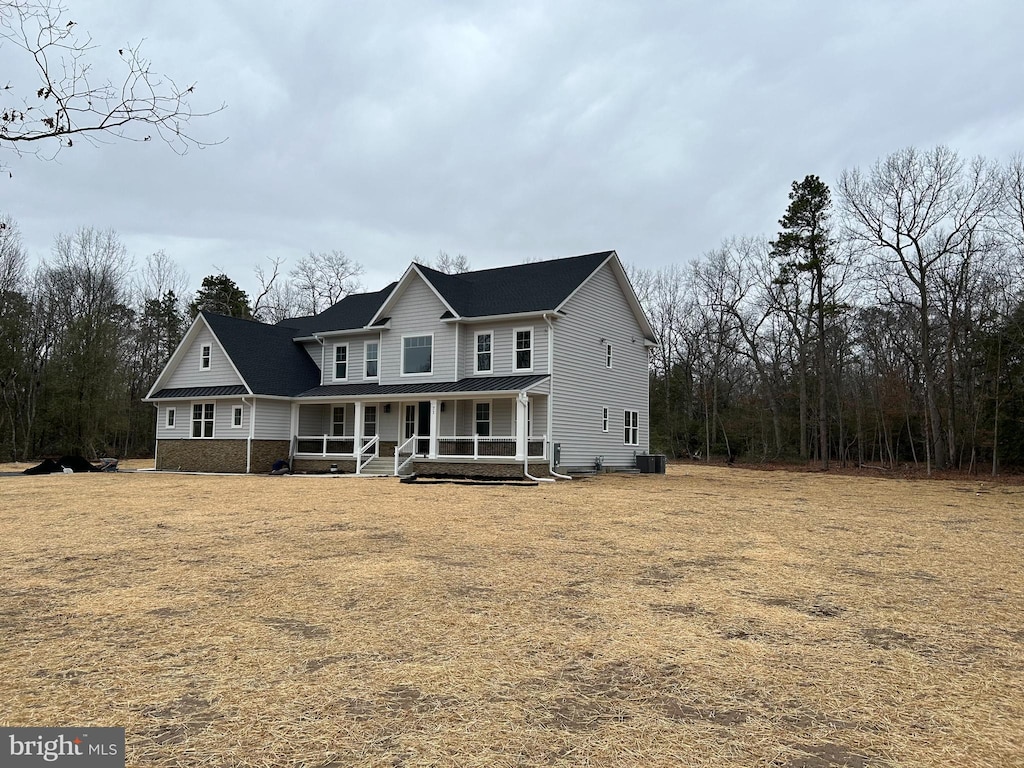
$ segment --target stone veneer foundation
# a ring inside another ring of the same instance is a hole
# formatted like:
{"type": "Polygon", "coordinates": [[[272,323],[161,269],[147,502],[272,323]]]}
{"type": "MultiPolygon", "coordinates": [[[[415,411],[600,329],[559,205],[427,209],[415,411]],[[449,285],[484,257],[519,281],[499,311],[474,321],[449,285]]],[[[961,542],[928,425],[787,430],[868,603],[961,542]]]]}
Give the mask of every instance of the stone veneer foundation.
{"type": "MultiPolygon", "coordinates": [[[[246,472],[246,440],[179,439],[158,441],[155,466],[156,470],[242,473],[246,472]]],[[[289,441],[262,441],[254,440],[251,444],[250,472],[258,474],[269,473],[274,462],[279,459],[287,460],[290,447],[289,441]]]]}

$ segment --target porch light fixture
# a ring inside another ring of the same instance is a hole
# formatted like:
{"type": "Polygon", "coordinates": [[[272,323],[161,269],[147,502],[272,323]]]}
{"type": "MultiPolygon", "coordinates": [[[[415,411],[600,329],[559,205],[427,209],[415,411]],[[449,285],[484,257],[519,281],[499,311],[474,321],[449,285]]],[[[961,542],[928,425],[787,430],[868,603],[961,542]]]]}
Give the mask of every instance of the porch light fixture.
{"type": "Polygon", "coordinates": [[[390,403],[385,403],[383,406],[383,412],[386,413],[390,413],[391,409],[391,407],[390,403]]]}

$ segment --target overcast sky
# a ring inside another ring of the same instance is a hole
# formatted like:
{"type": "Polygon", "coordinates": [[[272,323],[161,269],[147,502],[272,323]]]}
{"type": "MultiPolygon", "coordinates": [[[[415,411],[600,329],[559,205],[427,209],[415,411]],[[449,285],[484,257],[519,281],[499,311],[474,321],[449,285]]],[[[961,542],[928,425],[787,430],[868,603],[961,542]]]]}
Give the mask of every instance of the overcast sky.
{"type": "MultiPolygon", "coordinates": [[[[1019,0],[930,1],[602,2],[265,2],[261,0],[212,0],[150,3],[68,0],[69,16],[92,35],[97,72],[117,63],[116,48],[140,41],[155,70],[197,85],[194,109],[228,107],[191,127],[200,138],[224,143],[180,157],[159,143],[76,146],[48,163],[0,150],[14,177],[0,181],[0,210],[16,218],[31,256],[47,256],[56,234],[85,226],[115,229],[137,259],[162,248],[187,270],[195,288],[204,275],[223,270],[251,292],[254,266],[276,256],[293,263],[308,251],[340,249],[367,268],[362,282],[372,291],[397,278],[412,259],[462,253],[475,269],[615,249],[625,261],[651,268],[691,260],[733,235],[775,233],[792,181],[814,172],[831,184],[843,168],[865,167],[901,147],[946,144],[963,154],[1004,160],[1024,149],[1024,3],[1019,0]]],[[[0,49],[0,64],[18,53],[9,46],[0,49]]]]}

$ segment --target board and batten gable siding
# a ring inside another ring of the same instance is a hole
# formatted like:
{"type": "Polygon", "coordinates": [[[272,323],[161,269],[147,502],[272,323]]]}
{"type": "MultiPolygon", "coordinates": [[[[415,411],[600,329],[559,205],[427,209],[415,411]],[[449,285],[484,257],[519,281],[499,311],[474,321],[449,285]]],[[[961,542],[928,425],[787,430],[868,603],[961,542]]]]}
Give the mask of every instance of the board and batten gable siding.
{"type": "Polygon", "coordinates": [[[165,388],[205,387],[238,385],[243,383],[211,332],[207,327],[198,328],[196,336],[180,357],[175,368],[165,380],[160,385],[165,388]],[[211,349],[211,364],[208,370],[200,370],[200,353],[203,345],[209,345],[211,349]]]}
{"type": "MultiPolygon", "coordinates": [[[[419,276],[415,275],[399,298],[391,313],[391,328],[383,332],[380,353],[380,384],[404,384],[420,381],[455,381],[457,376],[455,340],[456,334],[454,324],[441,322],[440,318],[446,310],[445,306],[419,276]],[[432,335],[432,371],[430,375],[401,376],[402,337],[432,335]]],[[[359,354],[362,358],[362,349],[360,344],[359,354]]]]}
{"type": "Polygon", "coordinates": [[[595,457],[602,456],[606,467],[627,467],[635,465],[634,454],[649,452],[649,393],[648,354],[642,330],[610,267],[606,264],[586,282],[564,307],[565,316],[555,321],[553,441],[561,444],[561,466],[569,468],[594,467],[595,457]],[[624,445],[624,413],[627,409],[639,412],[639,446],[624,445]],[[606,365],[606,343],[612,343],[613,361],[611,370],[606,365]],[[602,431],[602,408],[609,408],[608,433],[602,431]]]}
{"type": "Polygon", "coordinates": [[[520,375],[525,372],[514,370],[514,347],[516,330],[532,329],[533,349],[532,369],[527,373],[548,374],[548,329],[546,323],[532,320],[504,321],[493,324],[480,323],[460,324],[459,335],[459,345],[460,349],[458,378],[469,377],[520,375]],[[492,333],[492,372],[477,374],[475,370],[476,342],[476,333],[486,331],[492,333]]]}

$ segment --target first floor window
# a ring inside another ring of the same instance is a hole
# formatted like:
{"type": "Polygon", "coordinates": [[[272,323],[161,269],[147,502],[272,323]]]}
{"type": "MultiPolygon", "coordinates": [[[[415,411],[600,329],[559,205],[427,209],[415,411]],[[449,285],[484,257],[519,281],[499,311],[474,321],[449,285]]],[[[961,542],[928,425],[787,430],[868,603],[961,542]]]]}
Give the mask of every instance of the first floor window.
{"type": "Polygon", "coordinates": [[[232,428],[239,428],[242,426],[243,420],[242,416],[243,412],[242,406],[238,405],[232,407],[232,428]]]}
{"type": "Polygon", "coordinates": [[[348,344],[340,344],[335,346],[334,369],[334,380],[343,380],[347,379],[348,344]]]}
{"type": "Polygon", "coordinates": [[[377,406],[366,406],[364,410],[364,425],[363,434],[367,437],[372,437],[377,435],[377,406]]]}
{"type": "Polygon", "coordinates": [[[416,434],[417,412],[417,405],[405,405],[404,424],[404,435],[407,440],[416,434]]]}
{"type": "Polygon", "coordinates": [[[175,408],[171,407],[166,409],[166,419],[165,424],[166,428],[174,428],[175,424],[175,408]]]}
{"type": "Polygon", "coordinates": [[[212,438],[214,433],[214,423],[215,407],[214,403],[193,404],[192,415],[192,438],[212,438]]]}
{"type": "Polygon", "coordinates": [[[428,374],[432,372],[432,336],[403,337],[402,368],[402,374],[428,374]]]}
{"type": "Polygon", "coordinates": [[[331,434],[335,436],[341,436],[345,434],[345,406],[337,406],[332,408],[332,430],[331,434]]]}
{"type": "Polygon", "coordinates": [[[489,402],[478,402],[475,407],[475,434],[481,436],[490,436],[491,432],[491,414],[489,402]]]}
{"type": "Polygon", "coordinates": [[[604,409],[603,407],[602,428],[602,432],[608,432],[609,428],[609,410],[606,406],[604,409]]]}
{"type": "Polygon", "coordinates": [[[639,445],[639,415],[638,411],[624,410],[624,444],[629,445],[639,445]]]}
{"type": "Polygon", "coordinates": [[[492,372],[492,335],[490,332],[476,333],[475,373],[488,373],[492,372]]]}
{"type": "Polygon", "coordinates": [[[365,373],[364,378],[369,379],[374,379],[379,378],[379,342],[366,342],[364,347],[365,353],[365,373]]]}
{"type": "Polygon", "coordinates": [[[514,370],[532,370],[532,329],[517,329],[514,333],[514,370]]]}

